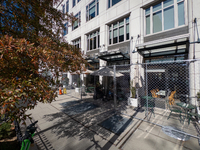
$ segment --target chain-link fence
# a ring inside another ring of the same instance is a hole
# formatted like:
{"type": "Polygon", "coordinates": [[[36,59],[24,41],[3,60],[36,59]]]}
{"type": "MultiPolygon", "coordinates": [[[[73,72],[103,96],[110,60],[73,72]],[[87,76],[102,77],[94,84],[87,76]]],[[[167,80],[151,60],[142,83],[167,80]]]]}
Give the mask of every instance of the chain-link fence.
{"type": "Polygon", "coordinates": [[[198,94],[200,87],[200,60],[190,60],[186,61],[157,62],[139,64],[139,63],[128,65],[121,65],[102,67],[100,68],[107,68],[112,71],[105,71],[103,75],[98,76],[98,73],[93,80],[93,85],[88,84],[83,80],[85,86],[81,88],[77,88],[73,86],[67,87],[67,94],[68,94],[79,99],[89,98],[97,100],[108,101],[113,102],[115,108],[119,107],[122,104],[133,106],[133,111],[137,111],[136,112],[134,117],[142,120],[147,121],[162,127],[165,129],[169,130],[178,128],[185,133],[195,136],[200,133],[197,123],[200,117],[199,113],[200,97],[200,93],[198,94]],[[169,126],[173,128],[165,128],[169,126]]]}
{"type": "MultiPolygon", "coordinates": [[[[128,105],[136,107],[140,110],[136,116],[140,119],[148,121],[163,127],[170,126],[180,129],[185,133],[190,134],[195,136],[200,133],[200,130],[196,124],[200,117],[199,110],[200,98],[198,98],[198,94],[200,87],[200,60],[191,60],[193,61],[159,62],[137,64],[133,64],[126,68],[126,66],[116,66],[116,73],[119,72],[123,73],[123,69],[127,71],[127,74],[121,77],[116,78],[117,88],[122,90],[125,96],[121,99],[127,101],[128,105]],[[194,125],[189,125],[192,123],[194,125]]],[[[116,91],[117,97],[119,97],[119,90],[116,91]]],[[[120,101],[120,98],[116,99],[120,101]]]]}

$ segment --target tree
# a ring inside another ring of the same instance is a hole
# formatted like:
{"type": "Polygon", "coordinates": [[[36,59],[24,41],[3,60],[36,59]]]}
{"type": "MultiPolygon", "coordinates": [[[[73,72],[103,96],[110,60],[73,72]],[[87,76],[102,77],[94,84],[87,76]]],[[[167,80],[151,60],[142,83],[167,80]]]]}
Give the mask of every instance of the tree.
{"type": "Polygon", "coordinates": [[[59,11],[53,7],[53,2],[57,3],[60,1],[46,0],[37,0],[33,1],[29,0],[2,0],[0,7],[0,61],[0,106],[2,114],[7,114],[10,120],[18,119],[19,121],[24,120],[31,115],[24,114],[27,109],[33,109],[37,102],[52,102],[56,96],[56,91],[52,89],[49,85],[56,85],[54,78],[58,78],[60,72],[65,71],[72,71],[81,70],[83,65],[86,63],[80,50],[69,44],[64,41],[61,35],[61,32],[64,26],[63,24],[65,21],[69,21],[73,24],[74,20],[75,20],[72,14],[66,14],[64,15],[59,11]],[[48,76],[43,76],[44,72],[52,72],[53,78],[48,76]]]}

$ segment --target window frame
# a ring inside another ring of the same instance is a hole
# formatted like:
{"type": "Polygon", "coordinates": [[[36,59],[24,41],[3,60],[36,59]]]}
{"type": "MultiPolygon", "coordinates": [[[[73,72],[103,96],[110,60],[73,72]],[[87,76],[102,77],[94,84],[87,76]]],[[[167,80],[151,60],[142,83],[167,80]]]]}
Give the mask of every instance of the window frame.
{"type": "Polygon", "coordinates": [[[64,36],[68,34],[68,23],[67,21],[64,25],[63,33],[63,37],[64,36]]]}
{"type": "Polygon", "coordinates": [[[66,3],[66,11],[68,14],[69,10],[69,0],[67,0],[66,3]]]}
{"type": "Polygon", "coordinates": [[[72,8],[76,6],[76,0],[72,0],[72,8]]]}
{"type": "Polygon", "coordinates": [[[112,1],[114,0],[107,0],[107,4],[108,6],[107,7],[108,9],[117,4],[121,1],[123,0],[120,0],[116,3],[113,5],[112,6],[112,1]]]}
{"type": "Polygon", "coordinates": [[[100,48],[100,34],[99,29],[97,30],[92,32],[86,35],[87,43],[87,51],[90,51],[95,50],[99,48],[100,48]],[[92,42],[92,48],[90,47],[91,43],[90,44],[91,40],[91,39],[95,38],[96,36],[96,45],[95,49],[94,46],[95,42],[92,42]]]}
{"type": "Polygon", "coordinates": [[[62,8],[63,18],[65,15],[65,3],[64,5],[63,3],[62,8]]]}
{"type": "Polygon", "coordinates": [[[92,0],[86,7],[86,22],[94,18],[99,15],[99,0],[92,0]],[[90,18],[90,16],[89,12],[94,6],[95,8],[95,16],[92,18],[90,18]],[[94,2],[95,4],[93,6],[89,6],[94,2]],[[90,7],[91,7],[91,8],[90,9],[90,7]]]}
{"type": "Polygon", "coordinates": [[[129,16],[124,18],[123,18],[112,23],[108,25],[108,45],[111,45],[120,43],[130,40],[130,27],[129,23],[130,25],[129,18],[130,20],[129,16]],[[124,29],[123,39],[124,40],[120,41],[120,28],[124,27],[122,28],[124,28],[123,31],[124,29]],[[117,40],[115,43],[114,38],[114,30],[117,30],[117,40]],[[122,21],[123,19],[123,24],[120,25],[120,24],[122,21]],[[127,26],[129,27],[128,32],[127,31],[127,26]],[[127,36],[128,33],[128,38],[127,36]],[[116,28],[115,26],[116,24],[116,28]]]}
{"type": "Polygon", "coordinates": [[[77,48],[81,49],[81,37],[78,38],[72,41],[72,44],[77,48]],[[77,46],[78,44],[78,48],[77,46]]]}
{"type": "Polygon", "coordinates": [[[72,31],[76,29],[81,25],[80,20],[81,22],[81,11],[79,11],[75,16],[77,19],[73,24],[72,27],[72,31]],[[77,27],[75,29],[74,25],[76,22],[77,20],[78,22],[77,23],[77,27]]]}
{"type": "Polygon", "coordinates": [[[167,5],[169,6],[164,7],[164,2],[167,0],[164,0],[160,2],[153,5],[151,5],[148,7],[146,7],[143,9],[144,13],[144,35],[147,36],[163,32],[177,28],[181,27],[186,25],[186,10],[187,12],[186,4],[185,0],[173,0],[173,4],[167,5]],[[165,28],[164,25],[164,10],[166,10],[168,8],[172,7],[173,5],[174,20],[174,24],[172,28],[164,29],[165,28]],[[158,12],[161,11],[162,19],[162,30],[157,32],[154,32],[153,29],[153,14],[157,12],[158,12]],[[181,4],[179,3],[183,3],[184,9],[184,24],[178,25],[179,20],[178,11],[178,4],[181,4]],[[161,9],[159,10],[155,10],[157,11],[153,12],[153,7],[159,4],[160,4],[161,4],[161,9]],[[149,29],[149,33],[147,33],[147,18],[149,15],[150,19],[149,17],[150,22],[149,25],[150,26],[149,29]],[[146,9],[147,10],[150,9],[149,13],[146,13],[146,9]]]}

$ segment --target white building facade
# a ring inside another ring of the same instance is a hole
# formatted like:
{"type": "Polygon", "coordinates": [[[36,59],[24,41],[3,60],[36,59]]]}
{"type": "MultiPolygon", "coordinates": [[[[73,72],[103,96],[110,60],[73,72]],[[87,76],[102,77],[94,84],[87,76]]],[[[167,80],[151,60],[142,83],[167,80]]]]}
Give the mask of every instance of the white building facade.
{"type": "MultiPolygon", "coordinates": [[[[80,48],[85,55],[87,60],[93,65],[95,69],[99,69],[102,66],[121,65],[135,63],[150,63],[150,62],[170,60],[174,61],[178,60],[199,59],[200,57],[200,44],[198,43],[191,44],[190,42],[197,41],[198,33],[196,32],[200,30],[200,0],[64,0],[56,7],[63,12],[73,13],[80,21],[76,21],[71,27],[68,22],[65,23],[66,27],[63,31],[64,38],[71,44],[75,45],[80,48]]],[[[190,68],[190,86],[194,87],[195,78],[193,75],[193,70],[190,68]]],[[[191,88],[191,95],[195,96],[196,89],[200,89],[200,84],[197,84],[194,92],[191,88]]],[[[72,80],[70,76],[70,84],[72,80]]]]}

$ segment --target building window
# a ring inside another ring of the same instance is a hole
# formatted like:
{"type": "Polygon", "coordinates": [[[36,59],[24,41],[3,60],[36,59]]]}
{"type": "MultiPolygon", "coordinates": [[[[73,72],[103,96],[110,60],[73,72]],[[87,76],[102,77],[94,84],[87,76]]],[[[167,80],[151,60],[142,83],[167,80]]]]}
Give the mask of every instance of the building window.
{"type": "Polygon", "coordinates": [[[100,30],[96,31],[87,35],[87,50],[92,50],[96,49],[100,47],[100,38],[99,31],[100,30]]]}
{"type": "Polygon", "coordinates": [[[112,7],[113,6],[122,0],[108,0],[108,8],[112,7]]]}
{"type": "Polygon", "coordinates": [[[77,39],[73,41],[72,41],[74,46],[77,48],[81,48],[81,38],[79,38],[77,39]]]}
{"type": "Polygon", "coordinates": [[[63,13],[63,17],[65,13],[65,5],[63,5],[62,11],[63,13]]]}
{"type": "Polygon", "coordinates": [[[88,21],[93,18],[99,14],[99,0],[93,0],[90,4],[86,6],[86,21],[88,21]]]}
{"type": "Polygon", "coordinates": [[[146,25],[145,29],[146,31],[146,35],[163,31],[177,27],[185,24],[184,5],[184,0],[166,0],[154,5],[153,5],[145,9],[145,19],[146,25]]]}
{"type": "Polygon", "coordinates": [[[76,4],[76,0],[72,0],[72,6],[73,8],[76,4]]]}
{"type": "Polygon", "coordinates": [[[68,34],[68,22],[64,24],[63,35],[64,36],[68,34]]]}
{"type": "Polygon", "coordinates": [[[72,27],[72,31],[73,30],[79,27],[80,26],[81,12],[78,13],[74,16],[78,19],[75,21],[74,22],[72,27]]]}
{"type": "Polygon", "coordinates": [[[126,18],[125,18],[114,23],[110,25],[109,26],[109,44],[113,44],[121,42],[128,40],[129,40],[129,17],[128,17],[126,18]]]}
{"type": "Polygon", "coordinates": [[[185,15],[184,8],[184,0],[177,0],[178,10],[178,26],[184,25],[185,24],[185,20],[184,13],[185,15]]]}
{"type": "Polygon", "coordinates": [[[77,3],[81,1],[82,0],[78,0],[77,3]]]}
{"type": "Polygon", "coordinates": [[[66,11],[68,14],[69,10],[69,1],[67,0],[66,3],[66,11]]]}

